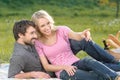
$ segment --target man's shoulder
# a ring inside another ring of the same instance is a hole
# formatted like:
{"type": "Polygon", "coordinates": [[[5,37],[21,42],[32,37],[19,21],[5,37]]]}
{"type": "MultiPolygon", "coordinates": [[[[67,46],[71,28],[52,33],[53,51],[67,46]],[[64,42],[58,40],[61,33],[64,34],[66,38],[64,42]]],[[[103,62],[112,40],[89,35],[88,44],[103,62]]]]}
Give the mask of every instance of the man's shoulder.
{"type": "Polygon", "coordinates": [[[20,56],[25,55],[26,52],[28,52],[27,49],[28,47],[24,45],[20,44],[16,42],[14,46],[13,53],[13,55],[22,55],[20,56]]]}
{"type": "Polygon", "coordinates": [[[24,50],[26,47],[26,46],[16,42],[14,45],[14,50],[22,50],[20,49],[24,50]]]}

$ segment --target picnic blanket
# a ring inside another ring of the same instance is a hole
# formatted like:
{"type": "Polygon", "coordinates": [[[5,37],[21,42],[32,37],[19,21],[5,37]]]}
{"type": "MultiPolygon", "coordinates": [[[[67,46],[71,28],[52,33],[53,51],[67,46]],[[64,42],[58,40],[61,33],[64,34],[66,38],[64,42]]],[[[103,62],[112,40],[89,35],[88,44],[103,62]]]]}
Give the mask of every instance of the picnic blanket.
{"type": "Polygon", "coordinates": [[[7,63],[3,63],[5,64],[0,64],[0,80],[3,80],[7,79],[8,73],[9,64],[7,63]]]}
{"type": "Polygon", "coordinates": [[[57,78],[43,79],[45,78],[41,79],[18,79],[12,78],[8,78],[8,73],[9,63],[2,63],[4,64],[0,64],[0,80],[61,80],[57,78]]]}
{"type": "Polygon", "coordinates": [[[119,54],[120,52],[120,48],[115,48],[117,49],[111,49],[111,51],[112,51],[119,54]]]}
{"type": "MultiPolygon", "coordinates": [[[[61,80],[57,78],[44,79],[18,79],[12,78],[8,78],[8,73],[9,63],[2,63],[4,64],[0,64],[0,80],[61,80]]],[[[120,76],[120,72],[116,72],[119,74],[120,76]]]]}

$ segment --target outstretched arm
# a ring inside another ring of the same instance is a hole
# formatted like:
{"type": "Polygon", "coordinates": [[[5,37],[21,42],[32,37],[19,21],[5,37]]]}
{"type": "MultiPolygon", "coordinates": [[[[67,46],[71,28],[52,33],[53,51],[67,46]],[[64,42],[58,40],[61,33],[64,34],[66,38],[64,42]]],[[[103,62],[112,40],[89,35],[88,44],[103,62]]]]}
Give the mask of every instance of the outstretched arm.
{"type": "Polygon", "coordinates": [[[84,39],[84,37],[86,41],[88,41],[92,39],[91,37],[90,30],[91,29],[87,29],[82,32],[75,32],[71,30],[68,35],[70,39],[79,40],[77,41],[84,39]]]}

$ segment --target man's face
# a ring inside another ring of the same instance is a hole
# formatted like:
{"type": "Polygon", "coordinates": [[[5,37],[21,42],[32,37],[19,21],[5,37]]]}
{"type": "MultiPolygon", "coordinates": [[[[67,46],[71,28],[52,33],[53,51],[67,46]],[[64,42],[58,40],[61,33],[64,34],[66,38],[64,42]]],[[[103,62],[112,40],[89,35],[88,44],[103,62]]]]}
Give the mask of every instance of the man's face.
{"type": "Polygon", "coordinates": [[[37,39],[36,29],[32,27],[28,27],[30,28],[27,28],[25,35],[23,37],[24,44],[32,44],[33,45],[34,44],[36,39],[37,39]]]}

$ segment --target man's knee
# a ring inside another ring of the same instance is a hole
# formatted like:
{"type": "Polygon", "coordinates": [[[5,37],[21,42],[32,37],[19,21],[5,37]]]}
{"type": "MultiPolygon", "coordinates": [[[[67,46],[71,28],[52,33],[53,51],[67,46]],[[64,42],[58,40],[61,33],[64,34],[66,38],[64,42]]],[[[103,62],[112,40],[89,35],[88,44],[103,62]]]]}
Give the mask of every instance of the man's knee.
{"type": "Polygon", "coordinates": [[[60,79],[65,80],[69,80],[70,77],[64,69],[60,74],[60,79]]]}

